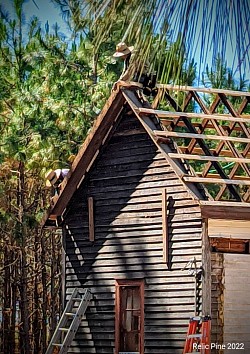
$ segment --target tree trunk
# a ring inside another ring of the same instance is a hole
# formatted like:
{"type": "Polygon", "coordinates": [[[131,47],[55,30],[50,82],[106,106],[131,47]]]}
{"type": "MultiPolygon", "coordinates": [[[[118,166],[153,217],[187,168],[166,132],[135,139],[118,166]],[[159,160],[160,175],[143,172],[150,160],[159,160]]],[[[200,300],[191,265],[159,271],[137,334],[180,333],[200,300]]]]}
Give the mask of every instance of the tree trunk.
{"type": "MultiPolygon", "coordinates": [[[[10,340],[12,349],[12,353],[15,353],[16,345],[15,333],[16,327],[16,321],[17,301],[17,279],[16,275],[17,271],[17,264],[19,263],[15,263],[12,267],[12,282],[11,286],[12,298],[12,305],[11,324],[11,335],[10,340]]],[[[18,256],[17,252],[13,252],[15,261],[16,261],[18,256]]]]}
{"type": "Polygon", "coordinates": [[[29,333],[30,325],[29,309],[28,302],[28,290],[27,273],[28,269],[26,248],[27,236],[27,230],[25,224],[24,212],[25,208],[25,184],[24,163],[20,161],[19,166],[19,176],[17,198],[18,212],[19,232],[21,240],[21,268],[20,272],[21,276],[20,286],[21,312],[21,339],[22,345],[21,350],[22,354],[30,354],[30,350],[31,346],[29,333]]]}
{"type": "Polygon", "coordinates": [[[49,334],[53,335],[54,332],[57,324],[57,320],[56,316],[57,314],[56,299],[57,297],[55,283],[56,268],[57,262],[56,256],[55,241],[55,236],[53,232],[51,235],[51,254],[52,258],[51,269],[51,325],[50,329],[51,333],[49,334]]]}
{"type": "Polygon", "coordinates": [[[40,310],[39,303],[39,283],[40,285],[39,278],[39,273],[38,269],[39,261],[39,236],[38,231],[35,235],[34,256],[35,261],[34,268],[35,275],[34,288],[34,307],[33,324],[33,328],[34,348],[34,353],[40,353],[41,347],[41,334],[39,310],[40,310]]]}
{"type": "Polygon", "coordinates": [[[12,302],[11,293],[10,270],[10,265],[12,262],[11,252],[8,246],[5,246],[4,253],[4,282],[3,303],[3,353],[10,354],[12,350],[11,347],[12,344],[11,341],[11,300],[12,302]]]}
{"type": "Polygon", "coordinates": [[[42,277],[42,353],[45,353],[47,345],[47,326],[46,321],[47,323],[47,311],[48,307],[47,298],[47,289],[46,274],[47,276],[46,269],[46,254],[45,237],[45,233],[43,232],[41,236],[41,257],[42,277]]]}

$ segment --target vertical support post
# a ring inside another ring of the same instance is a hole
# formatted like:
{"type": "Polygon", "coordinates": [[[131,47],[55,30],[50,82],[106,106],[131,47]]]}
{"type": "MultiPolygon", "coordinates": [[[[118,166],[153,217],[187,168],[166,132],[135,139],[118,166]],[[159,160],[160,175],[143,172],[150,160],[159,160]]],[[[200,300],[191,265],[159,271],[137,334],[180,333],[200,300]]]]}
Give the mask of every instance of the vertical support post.
{"type": "Polygon", "coordinates": [[[169,244],[168,235],[167,216],[167,193],[166,188],[163,188],[162,193],[162,222],[163,240],[163,260],[165,263],[169,263],[169,250],[168,248],[169,244]]]}
{"type": "Polygon", "coordinates": [[[88,206],[89,224],[89,241],[94,242],[95,238],[94,227],[94,216],[93,197],[89,197],[88,200],[88,206]]]}
{"type": "Polygon", "coordinates": [[[211,254],[209,238],[208,233],[208,220],[203,218],[202,223],[202,265],[203,271],[202,292],[202,312],[204,316],[211,316],[211,254]]]}

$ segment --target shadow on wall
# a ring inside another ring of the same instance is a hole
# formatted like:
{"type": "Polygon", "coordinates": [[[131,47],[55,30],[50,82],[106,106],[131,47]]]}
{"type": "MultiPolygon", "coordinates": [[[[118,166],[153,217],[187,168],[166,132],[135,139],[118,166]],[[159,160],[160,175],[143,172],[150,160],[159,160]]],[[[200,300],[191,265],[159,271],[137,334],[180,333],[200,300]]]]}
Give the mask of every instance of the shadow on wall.
{"type": "MultiPolygon", "coordinates": [[[[84,185],[80,187],[71,204],[71,208],[66,216],[64,232],[66,239],[66,290],[69,294],[74,287],[89,288],[94,296],[86,314],[86,319],[77,334],[74,346],[83,350],[87,348],[93,348],[88,352],[99,353],[104,352],[113,354],[114,342],[115,312],[114,304],[115,292],[115,279],[145,279],[145,294],[149,294],[145,299],[145,325],[150,324],[145,330],[151,343],[154,341],[160,348],[176,338],[176,333],[161,333],[157,341],[152,337],[153,333],[150,329],[160,325],[162,319],[166,320],[167,312],[167,299],[154,300],[150,292],[152,288],[155,296],[160,293],[162,278],[166,278],[168,267],[162,260],[162,188],[169,185],[169,178],[175,183],[176,177],[164,158],[160,155],[148,135],[142,131],[139,121],[129,114],[124,114],[124,118],[118,126],[108,145],[95,163],[84,185]],[[94,198],[95,237],[94,242],[89,241],[88,208],[87,202],[88,197],[94,198]],[[125,133],[133,130],[133,134],[125,133]]],[[[173,198],[169,202],[174,210],[174,202],[173,198]]],[[[170,262],[174,261],[171,254],[170,262]]],[[[147,346],[147,335],[145,344],[147,346]]],[[[187,309],[187,319],[189,314],[187,309]]]]}

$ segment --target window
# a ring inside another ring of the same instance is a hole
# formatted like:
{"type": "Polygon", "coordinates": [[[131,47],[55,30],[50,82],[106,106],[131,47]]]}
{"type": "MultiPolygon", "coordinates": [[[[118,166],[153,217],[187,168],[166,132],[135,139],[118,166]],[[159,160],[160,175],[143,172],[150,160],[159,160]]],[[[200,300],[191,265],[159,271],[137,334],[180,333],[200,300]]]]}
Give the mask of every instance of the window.
{"type": "Polygon", "coordinates": [[[123,280],[117,280],[116,285],[116,302],[115,306],[116,322],[115,334],[116,344],[116,354],[123,353],[143,354],[144,330],[144,285],[143,281],[123,280]]]}

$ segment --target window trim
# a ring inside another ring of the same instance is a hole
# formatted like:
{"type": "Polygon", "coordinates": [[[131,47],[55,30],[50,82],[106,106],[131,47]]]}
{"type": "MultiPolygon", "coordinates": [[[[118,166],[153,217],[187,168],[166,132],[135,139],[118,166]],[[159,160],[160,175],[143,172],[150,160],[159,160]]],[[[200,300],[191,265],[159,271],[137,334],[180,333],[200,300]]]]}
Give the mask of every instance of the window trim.
{"type": "Polygon", "coordinates": [[[139,349],[140,354],[144,354],[144,280],[134,280],[120,279],[116,279],[115,284],[115,354],[119,354],[120,338],[120,331],[121,313],[120,288],[124,286],[136,286],[140,287],[141,312],[140,327],[140,342],[139,349]]]}

